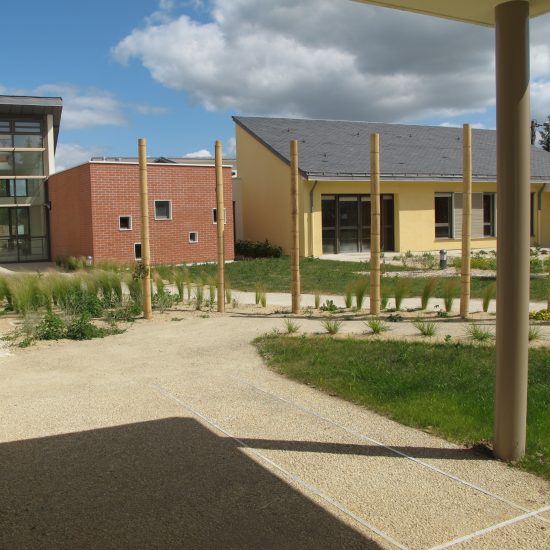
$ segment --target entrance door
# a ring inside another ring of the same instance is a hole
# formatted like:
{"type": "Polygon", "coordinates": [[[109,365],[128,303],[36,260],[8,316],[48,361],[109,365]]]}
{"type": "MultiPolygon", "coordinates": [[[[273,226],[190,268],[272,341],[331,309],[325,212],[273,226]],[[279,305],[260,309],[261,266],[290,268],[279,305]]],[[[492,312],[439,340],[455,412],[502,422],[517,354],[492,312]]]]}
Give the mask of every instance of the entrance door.
{"type": "Polygon", "coordinates": [[[359,252],[359,221],[358,196],[339,196],[338,205],[338,219],[339,229],[338,233],[339,241],[339,252],[359,252]]]}
{"type": "Polygon", "coordinates": [[[0,207],[0,262],[17,262],[30,253],[31,240],[30,239],[30,224],[29,207],[0,207]]]}

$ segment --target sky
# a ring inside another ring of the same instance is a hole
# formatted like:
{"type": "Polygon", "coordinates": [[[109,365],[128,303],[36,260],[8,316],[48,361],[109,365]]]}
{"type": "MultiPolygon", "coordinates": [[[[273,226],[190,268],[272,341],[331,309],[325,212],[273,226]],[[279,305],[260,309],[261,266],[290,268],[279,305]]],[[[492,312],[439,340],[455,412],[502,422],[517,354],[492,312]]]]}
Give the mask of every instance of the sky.
{"type": "MultiPolygon", "coordinates": [[[[71,0],[30,0],[4,3],[2,10],[5,49],[0,80],[0,94],[62,96],[64,105],[56,159],[59,170],[87,161],[93,156],[137,156],[137,138],[147,138],[149,156],[209,156],[215,140],[221,139],[226,157],[235,156],[233,115],[279,116],[459,126],[466,122],[480,128],[495,128],[494,29],[360,4],[347,0],[95,0],[89,3],[71,0]]],[[[542,122],[550,113],[550,13],[531,21],[532,117],[542,122]]]]}

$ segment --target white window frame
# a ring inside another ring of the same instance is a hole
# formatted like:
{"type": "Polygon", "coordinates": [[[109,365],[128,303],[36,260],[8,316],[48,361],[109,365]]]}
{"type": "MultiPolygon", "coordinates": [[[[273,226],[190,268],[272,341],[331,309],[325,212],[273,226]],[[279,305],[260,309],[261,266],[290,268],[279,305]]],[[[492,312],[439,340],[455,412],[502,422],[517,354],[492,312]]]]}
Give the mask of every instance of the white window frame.
{"type": "Polygon", "coordinates": [[[190,231],[188,237],[190,245],[191,244],[197,244],[199,241],[199,232],[197,231],[190,231]],[[196,237],[195,241],[191,239],[191,235],[194,234],[196,237]]]}
{"type": "MultiPolygon", "coordinates": [[[[217,225],[217,208],[212,208],[212,223],[215,225],[217,225]],[[215,217],[215,212],[216,214],[216,220],[215,217]]],[[[228,224],[227,223],[227,209],[228,208],[224,207],[224,225],[228,224]]]]}
{"type": "Polygon", "coordinates": [[[141,261],[143,258],[143,251],[141,248],[141,255],[138,259],[138,257],[136,257],[136,245],[142,246],[141,242],[136,242],[135,244],[134,242],[133,249],[134,259],[137,261],[141,261]]]}
{"type": "Polygon", "coordinates": [[[154,219],[157,221],[168,221],[172,220],[172,200],[162,199],[158,199],[154,200],[154,219]],[[169,217],[157,217],[157,215],[156,206],[158,202],[167,202],[169,205],[169,217]]]}
{"type": "Polygon", "coordinates": [[[133,228],[133,223],[132,216],[130,215],[120,215],[119,218],[119,230],[122,231],[131,231],[133,228]],[[123,218],[128,218],[129,220],[129,227],[127,228],[122,228],[121,225],[121,219],[123,218]]]}

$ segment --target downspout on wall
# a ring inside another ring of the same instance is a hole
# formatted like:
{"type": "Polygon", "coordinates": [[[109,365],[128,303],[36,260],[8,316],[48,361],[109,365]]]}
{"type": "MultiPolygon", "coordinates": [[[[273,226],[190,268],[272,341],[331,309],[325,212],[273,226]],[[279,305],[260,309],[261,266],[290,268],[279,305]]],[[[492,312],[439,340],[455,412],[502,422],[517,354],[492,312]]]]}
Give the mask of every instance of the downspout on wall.
{"type": "Polygon", "coordinates": [[[309,252],[308,257],[314,257],[313,246],[314,248],[313,226],[314,198],[314,191],[318,183],[318,180],[315,180],[310,190],[310,201],[309,224],[309,252]]]}

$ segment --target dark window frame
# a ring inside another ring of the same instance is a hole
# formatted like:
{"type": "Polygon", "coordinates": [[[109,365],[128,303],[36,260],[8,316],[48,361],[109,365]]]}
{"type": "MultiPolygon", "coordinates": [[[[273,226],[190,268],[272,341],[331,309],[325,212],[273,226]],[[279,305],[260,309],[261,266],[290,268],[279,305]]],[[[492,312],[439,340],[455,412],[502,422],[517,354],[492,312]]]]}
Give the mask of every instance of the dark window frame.
{"type": "Polygon", "coordinates": [[[434,198],[434,210],[435,232],[435,240],[448,240],[454,238],[454,198],[452,192],[436,192],[434,198]],[[448,201],[448,213],[449,223],[437,222],[437,198],[441,199],[446,198],[448,201]],[[437,230],[446,227],[448,233],[444,236],[438,234],[437,230]]]}

